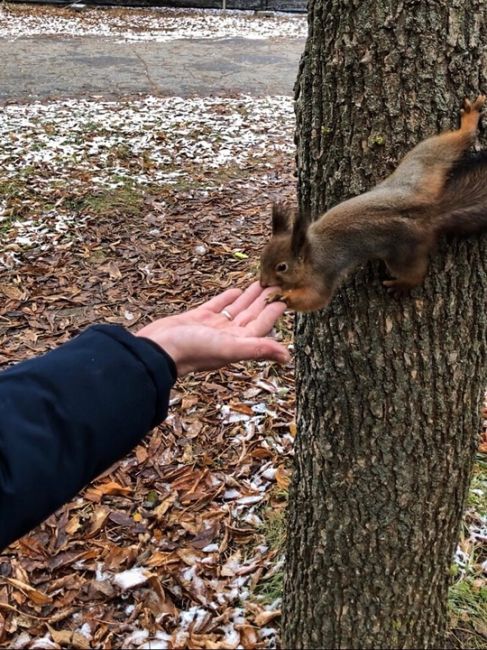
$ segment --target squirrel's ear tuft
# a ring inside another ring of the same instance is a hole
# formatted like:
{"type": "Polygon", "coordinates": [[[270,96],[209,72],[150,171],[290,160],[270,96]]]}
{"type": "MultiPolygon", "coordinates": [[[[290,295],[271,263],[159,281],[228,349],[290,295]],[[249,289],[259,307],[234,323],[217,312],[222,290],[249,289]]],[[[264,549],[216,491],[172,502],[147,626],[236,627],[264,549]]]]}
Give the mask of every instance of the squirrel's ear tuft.
{"type": "Polygon", "coordinates": [[[293,225],[291,245],[293,255],[296,257],[305,252],[305,248],[307,243],[307,231],[310,221],[309,215],[306,211],[300,210],[295,219],[293,225]]]}
{"type": "Polygon", "coordinates": [[[274,203],[272,207],[272,231],[273,235],[283,233],[289,232],[291,228],[291,213],[289,209],[284,206],[280,204],[274,203]]]}

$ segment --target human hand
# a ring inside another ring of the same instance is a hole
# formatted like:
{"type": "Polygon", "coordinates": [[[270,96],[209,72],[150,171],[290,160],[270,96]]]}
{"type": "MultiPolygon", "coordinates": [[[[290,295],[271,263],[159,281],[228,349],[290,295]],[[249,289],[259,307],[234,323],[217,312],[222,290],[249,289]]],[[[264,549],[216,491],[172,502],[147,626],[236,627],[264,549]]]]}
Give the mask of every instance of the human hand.
{"type": "Polygon", "coordinates": [[[283,302],[266,303],[268,296],[276,290],[275,286],[264,290],[256,281],[243,292],[238,289],[229,289],[196,308],[180,314],[159,319],[139,330],[136,335],[150,339],[166,351],[175,362],[179,377],[192,371],[216,369],[236,361],[256,359],[268,359],[283,363],[289,361],[289,354],[285,347],[266,336],[287,307],[283,302]]]}

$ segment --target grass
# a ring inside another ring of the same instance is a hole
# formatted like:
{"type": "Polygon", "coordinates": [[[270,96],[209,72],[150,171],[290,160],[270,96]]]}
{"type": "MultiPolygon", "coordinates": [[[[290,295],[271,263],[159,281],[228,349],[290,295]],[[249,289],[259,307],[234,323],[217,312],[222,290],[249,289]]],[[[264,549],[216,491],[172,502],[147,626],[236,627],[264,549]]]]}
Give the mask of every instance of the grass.
{"type": "Polygon", "coordinates": [[[30,186],[30,182],[25,173],[15,178],[4,179],[0,178],[0,198],[5,204],[5,216],[7,217],[2,224],[2,231],[6,231],[12,222],[28,213],[29,209],[24,199],[27,197],[32,198],[34,195],[30,186]]]}
{"type": "Polygon", "coordinates": [[[263,521],[259,531],[265,539],[265,543],[270,549],[276,553],[276,562],[274,566],[259,582],[254,589],[254,593],[260,604],[266,606],[270,605],[282,597],[284,582],[284,571],[283,567],[285,540],[286,542],[287,515],[286,506],[288,498],[288,492],[276,486],[272,491],[271,505],[266,508],[260,513],[263,521]]]}
{"type": "Polygon", "coordinates": [[[261,605],[269,606],[279,599],[282,598],[284,585],[284,570],[281,562],[279,563],[279,569],[271,572],[263,579],[259,582],[254,591],[254,593],[261,605]]]}
{"type": "Polygon", "coordinates": [[[464,577],[451,586],[449,593],[450,637],[453,647],[460,648],[485,649],[487,645],[487,586],[482,578],[472,575],[464,577]]]}
{"type": "Polygon", "coordinates": [[[267,545],[273,550],[280,552],[284,551],[284,546],[286,538],[286,511],[282,509],[277,510],[272,507],[266,509],[263,516],[264,520],[259,532],[264,535],[267,545]]]}
{"type": "Polygon", "coordinates": [[[22,197],[23,193],[28,189],[28,179],[20,177],[18,178],[0,179],[0,196],[1,196],[7,199],[13,199],[18,197],[22,197]]]}
{"type": "Polygon", "coordinates": [[[124,184],[112,189],[101,189],[96,194],[82,198],[78,208],[80,212],[89,213],[103,217],[115,213],[122,213],[128,216],[134,216],[138,214],[142,211],[145,196],[142,189],[131,182],[125,182],[124,184]]]}
{"type": "Polygon", "coordinates": [[[474,509],[481,514],[487,515],[487,455],[479,453],[474,467],[467,506],[474,509]]]}
{"type": "MultiPolygon", "coordinates": [[[[472,543],[468,551],[468,561],[461,571],[458,565],[453,565],[454,571],[453,575],[457,575],[449,591],[450,641],[453,647],[461,649],[487,649],[487,581],[483,572],[482,565],[487,558],[487,549],[479,544],[472,543]]],[[[487,457],[483,454],[478,454],[476,463],[474,467],[467,504],[466,520],[470,517],[478,518],[487,516],[487,457]]]]}

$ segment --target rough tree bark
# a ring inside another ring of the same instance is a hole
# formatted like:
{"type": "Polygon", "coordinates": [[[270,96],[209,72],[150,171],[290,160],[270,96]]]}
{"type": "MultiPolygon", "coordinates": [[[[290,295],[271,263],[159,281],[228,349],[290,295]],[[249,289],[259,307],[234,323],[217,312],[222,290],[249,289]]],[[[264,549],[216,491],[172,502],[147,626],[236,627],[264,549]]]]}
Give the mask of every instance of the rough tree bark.
{"type": "MultiPolygon", "coordinates": [[[[386,270],[374,263],[354,274],[325,311],[296,318],[298,429],[294,475],[290,503],[284,607],[284,647],[289,648],[443,648],[449,568],[457,537],[476,445],[486,364],[487,237],[443,243],[431,266],[424,286],[402,300],[391,299],[380,285],[386,270]]],[[[425,136],[456,126],[462,98],[487,91],[487,38],[486,3],[482,0],[309,0],[309,35],[297,85],[297,141],[300,200],[315,216],[336,203],[364,191],[391,172],[400,157],[425,136]]]]}

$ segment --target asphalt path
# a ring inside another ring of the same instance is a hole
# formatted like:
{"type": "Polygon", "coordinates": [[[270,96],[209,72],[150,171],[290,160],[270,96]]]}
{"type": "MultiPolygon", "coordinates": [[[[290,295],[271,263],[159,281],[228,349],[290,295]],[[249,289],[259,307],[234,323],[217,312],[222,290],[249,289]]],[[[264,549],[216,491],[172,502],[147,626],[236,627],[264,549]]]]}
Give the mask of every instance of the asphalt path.
{"type": "Polygon", "coordinates": [[[300,57],[304,47],[304,40],[287,38],[252,40],[242,38],[197,40],[180,40],[165,42],[123,42],[95,37],[71,37],[46,36],[40,37],[19,38],[15,40],[0,39],[0,102],[86,96],[117,97],[142,93],[148,93],[163,96],[202,96],[244,93],[256,96],[292,94],[300,57]]]}

